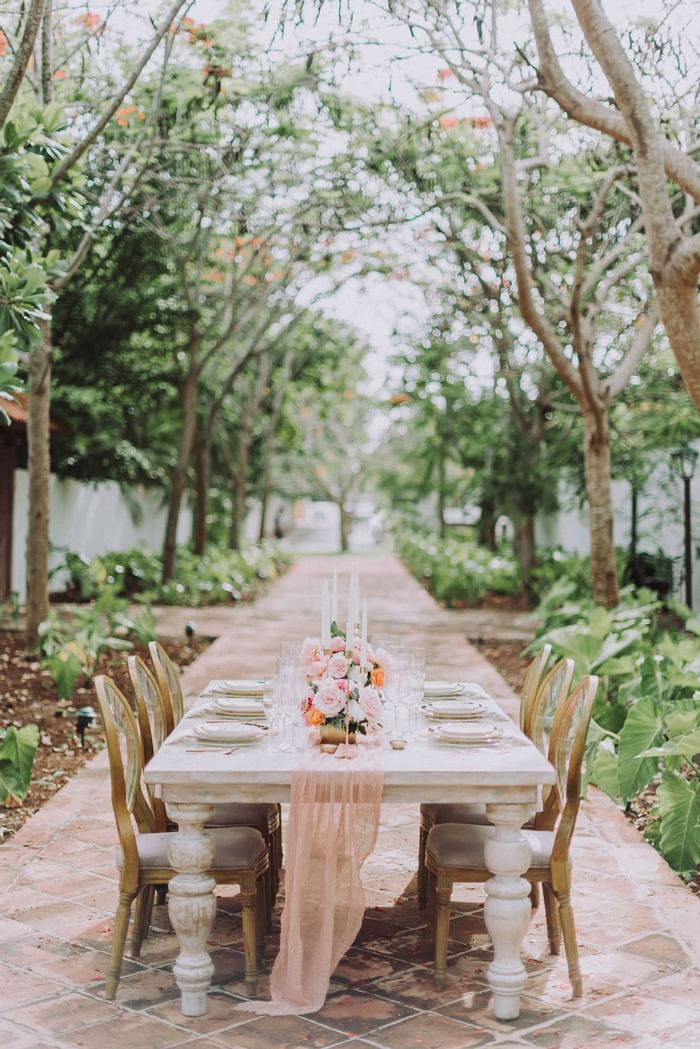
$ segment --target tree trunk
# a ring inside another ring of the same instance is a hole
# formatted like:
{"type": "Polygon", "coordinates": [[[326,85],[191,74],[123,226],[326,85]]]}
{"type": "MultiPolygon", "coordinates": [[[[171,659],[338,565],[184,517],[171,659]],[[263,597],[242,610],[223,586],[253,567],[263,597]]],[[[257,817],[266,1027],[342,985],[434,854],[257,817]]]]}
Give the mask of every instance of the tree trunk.
{"type": "Polygon", "coordinates": [[[444,446],[441,446],[439,453],[438,464],[438,504],[439,534],[441,539],[444,539],[446,534],[445,511],[445,457],[444,446]]]}
{"type": "Polygon", "coordinates": [[[181,392],[182,414],[182,430],[177,462],[171,478],[171,488],[163,551],[163,582],[170,580],[174,575],[178,521],[187,484],[187,476],[196,430],[196,413],[199,366],[193,361],[182,384],[181,392]]]}
{"type": "Polygon", "coordinates": [[[229,534],[229,548],[237,550],[241,549],[242,537],[242,530],[245,518],[247,483],[247,473],[250,445],[250,434],[244,430],[241,434],[239,442],[239,449],[237,469],[232,475],[232,510],[229,534]]]}
{"type": "Polygon", "coordinates": [[[270,494],[271,494],[271,470],[269,462],[266,463],[260,499],[260,521],[258,538],[261,543],[265,539],[267,532],[267,517],[270,494]]]}
{"type": "Polygon", "coordinates": [[[345,553],[349,550],[350,515],[346,509],[346,505],[344,501],[338,501],[338,506],[340,514],[340,542],[341,552],[345,553]]]}
{"type": "Polygon", "coordinates": [[[609,429],[607,409],[602,408],[599,421],[590,410],[583,413],[584,431],[584,455],[586,486],[589,511],[591,558],[591,581],[593,598],[599,604],[611,609],[619,602],[613,534],[609,429]]]}
{"type": "Polygon", "coordinates": [[[208,501],[210,454],[210,445],[207,431],[199,430],[196,435],[194,444],[195,468],[195,502],[193,528],[193,551],[200,556],[206,552],[207,542],[207,523],[208,501]]]}
{"type": "Polygon", "coordinates": [[[29,489],[28,498],[28,525],[26,551],[27,596],[26,601],[26,639],[29,647],[33,647],[37,641],[39,624],[47,617],[49,609],[48,588],[50,463],[50,423],[51,345],[51,319],[38,322],[42,337],[32,345],[29,353],[28,376],[28,401],[29,409],[27,429],[29,489]]]}
{"type": "Polygon", "coordinates": [[[535,518],[531,514],[523,518],[518,522],[514,539],[515,550],[521,569],[525,587],[529,592],[531,574],[536,562],[535,527],[535,518]]]}
{"type": "Polygon", "coordinates": [[[480,510],[480,517],[478,525],[478,542],[482,545],[490,549],[495,550],[496,546],[496,540],[495,529],[497,517],[496,507],[493,501],[488,496],[482,499],[480,510]]]}
{"type": "Polygon", "coordinates": [[[630,558],[635,559],[637,554],[638,530],[638,489],[636,480],[631,482],[631,508],[630,531],[630,558]]]}

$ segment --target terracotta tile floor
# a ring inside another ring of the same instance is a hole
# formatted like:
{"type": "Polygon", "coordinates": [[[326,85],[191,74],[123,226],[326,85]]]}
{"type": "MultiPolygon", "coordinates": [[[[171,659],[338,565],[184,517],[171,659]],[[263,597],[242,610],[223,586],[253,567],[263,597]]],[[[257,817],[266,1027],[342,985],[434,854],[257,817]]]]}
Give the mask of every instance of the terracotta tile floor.
{"type": "MultiPolygon", "coordinates": [[[[485,976],[491,955],[482,912],[483,889],[460,887],[455,897],[447,983],[438,992],[433,982],[429,934],[415,898],[416,808],[386,808],[376,851],[366,865],[367,910],[361,933],[334,975],[325,1008],[313,1016],[301,1018],[254,1017],[234,1010],[244,995],[240,927],[235,896],[223,893],[211,943],[216,986],[206,1018],[183,1018],[170,969],[177,950],[164,907],[154,910],[154,928],[138,962],[126,959],[117,1002],[108,1004],[102,996],[116,894],[114,842],[106,762],[101,754],[0,850],[0,1045],[5,1049],[156,1049],[182,1045],[198,1049],[329,1049],[333,1046],[382,1049],[461,1049],[497,1045],[502,1049],[613,1049],[620,1047],[692,1049],[700,1044],[700,904],[603,795],[593,792],[584,804],[575,839],[575,904],[586,996],[572,1001],[563,958],[548,956],[542,912],[535,914],[524,945],[529,979],[519,1020],[508,1024],[491,1016],[485,976]]],[[[335,565],[347,572],[348,560],[305,557],[255,605],[217,614],[222,635],[187,672],[186,688],[193,695],[210,677],[257,673],[272,665],[280,641],[305,635],[313,625],[320,580],[335,565]]],[[[477,679],[513,714],[518,702],[496,671],[463,638],[475,621],[442,611],[393,558],[362,557],[363,585],[370,594],[374,630],[399,631],[426,649],[429,674],[477,679]]],[[[180,629],[181,610],[161,612],[161,631],[180,629]]],[[[266,946],[266,967],[274,960],[278,933],[274,928],[266,946]]]]}

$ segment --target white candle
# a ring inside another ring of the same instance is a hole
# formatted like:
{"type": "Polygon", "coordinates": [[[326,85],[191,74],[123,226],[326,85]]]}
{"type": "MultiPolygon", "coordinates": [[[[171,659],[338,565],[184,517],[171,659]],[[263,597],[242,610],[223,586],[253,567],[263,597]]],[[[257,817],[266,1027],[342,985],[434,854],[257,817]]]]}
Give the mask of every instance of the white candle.
{"type": "Polygon", "coordinates": [[[334,570],[332,582],[331,601],[331,623],[335,622],[337,627],[338,619],[338,575],[337,570],[334,570]]]}
{"type": "Polygon", "coordinates": [[[359,577],[356,570],[351,573],[350,585],[349,604],[349,612],[354,628],[359,622],[360,609],[359,602],[359,577]]]}
{"type": "Polygon", "coordinates": [[[346,629],[346,642],[345,647],[346,653],[351,653],[352,651],[354,636],[354,626],[352,616],[352,609],[350,600],[349,598],[346,629]]]}
{"type": "Polygon", "coordinates": [[[368,612],[367,597],[364,597],[362,604],[361,646],[360,653],[360,666],[364,669],[367,663],[367,626],[368,612]]]}
{"type": "Polygon", "coordinates": [[[325,650],[329,650],[331,641],[330,638],[330,616],[329,595],[328,580],[323,581],[322,595],[321,618],[321,647],[325,650]]]}

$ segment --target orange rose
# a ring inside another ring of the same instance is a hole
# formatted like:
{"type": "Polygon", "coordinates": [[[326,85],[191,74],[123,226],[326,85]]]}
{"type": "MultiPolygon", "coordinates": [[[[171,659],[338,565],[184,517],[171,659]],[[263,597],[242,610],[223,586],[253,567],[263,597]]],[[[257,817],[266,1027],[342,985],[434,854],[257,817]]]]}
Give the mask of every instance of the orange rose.
{"type": "Polygon", "coordinates": [[[324,715],[321,711],[314,707],[313,707],[309,713],[308,717],[310,725],[319,725],[323,723],[324,719],[324,715]]]}
{"type": "Polygon", "coordinates": [[[385,676],[384,670],[382,667],[378,666],[371,671],[371,684],[375,687],[380,688],[384,686],[385,676]]]}

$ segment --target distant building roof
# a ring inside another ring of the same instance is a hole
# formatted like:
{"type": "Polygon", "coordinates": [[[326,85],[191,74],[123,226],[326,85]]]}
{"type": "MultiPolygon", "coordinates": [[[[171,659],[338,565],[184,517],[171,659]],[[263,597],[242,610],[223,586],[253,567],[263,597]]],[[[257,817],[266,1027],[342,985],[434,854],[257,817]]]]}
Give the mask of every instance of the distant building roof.
{"type": "MultiPolygon", "coordinates": [[[[2,400],[3,409],[11,419],[10,430],[26,431],[28,419],[28,399],[26,394],[19,393],[14,395],[14,399],[9,401],[2,400]]],[[[68,432],[68,426],[55,420],[51,420],[50,425],[50,433],[64,433],[68,432]]]]}

